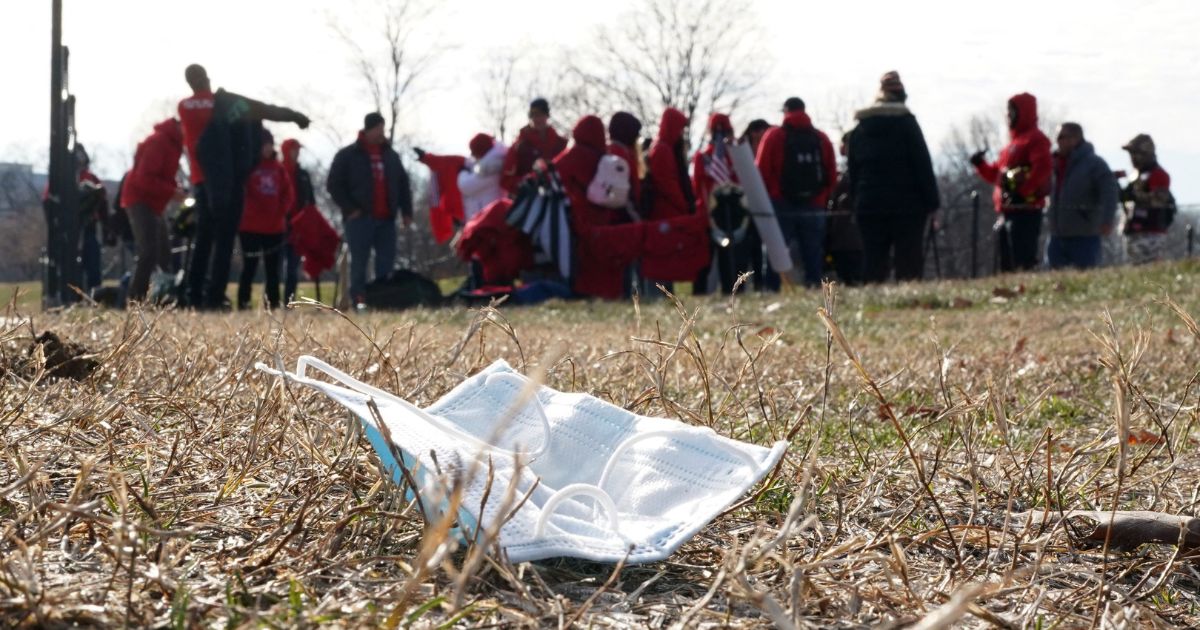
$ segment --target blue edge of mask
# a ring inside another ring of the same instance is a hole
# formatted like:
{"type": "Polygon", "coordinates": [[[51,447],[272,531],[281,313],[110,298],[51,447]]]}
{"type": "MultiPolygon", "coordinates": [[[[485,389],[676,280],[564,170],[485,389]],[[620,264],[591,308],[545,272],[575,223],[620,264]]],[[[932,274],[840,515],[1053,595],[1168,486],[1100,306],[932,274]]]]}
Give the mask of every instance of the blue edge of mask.
{"type": "MultiPolygon", "coordinates": [[[[395,484],[403,485],[405,480],[401,467],[409,471],[415,483],[422,487],[426,485],[427,471],[425,467],[415,467],[411,456],[402,449],[397,447],[401,457],[401,462],[397,462],[392,448],[379,430],[370,423],[360,421],[356,416],[353,421],[358,422],[381,461],[382,466],[395,484]]],[[[461,508],[458,512],[458,525],[451,528],[449,534],[457,539],[460,544],[465,544],[470,539],[475,539],[473,534],[478,528],[478,523],[474,516],[461,508]]],[[[423,499],[422,505],[426,511],[425,516],[426,522],[432,524],[442,517],[449,507],[447,499],[436,506],[425,504],[423,499]]],[[[415,498],[415,489],[410,487],[406,490],[405,497],[408,502],[415,498]]]]}

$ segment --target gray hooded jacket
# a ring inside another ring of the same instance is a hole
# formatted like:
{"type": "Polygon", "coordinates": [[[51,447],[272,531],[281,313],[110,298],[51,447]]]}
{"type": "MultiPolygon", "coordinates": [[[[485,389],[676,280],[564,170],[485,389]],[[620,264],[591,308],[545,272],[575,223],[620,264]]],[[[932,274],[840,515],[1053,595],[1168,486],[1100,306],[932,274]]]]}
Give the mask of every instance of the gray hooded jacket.
{"type": "Polygon", "coordinates": [[[1065,170],[1060,177],[1056,167],[1049,214],[1050,235],[1061,237],[1088,237],[1101,235],[1101,226],[1113,224],[1118,202],[1118,188],[1116,179],[1105,161],[1095,153],[1093,145],[1084,141],[1069,156],[1065,170]]]}

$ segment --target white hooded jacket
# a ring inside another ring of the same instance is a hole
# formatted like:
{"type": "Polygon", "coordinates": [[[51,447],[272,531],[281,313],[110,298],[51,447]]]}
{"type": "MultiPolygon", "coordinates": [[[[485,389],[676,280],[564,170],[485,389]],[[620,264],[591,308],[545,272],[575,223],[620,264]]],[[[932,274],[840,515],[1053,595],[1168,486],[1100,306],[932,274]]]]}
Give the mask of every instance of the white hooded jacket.
{"type": "Polygon", "coordinates": [[[508,147],[498,142],[478,161],[468,159],[467,170],[461,171],[458,176],[458,184],[463,200],[464,219],[468,221],[493,202],[503,197],[504,193],[500,185],[500,177],[508,147]]]}

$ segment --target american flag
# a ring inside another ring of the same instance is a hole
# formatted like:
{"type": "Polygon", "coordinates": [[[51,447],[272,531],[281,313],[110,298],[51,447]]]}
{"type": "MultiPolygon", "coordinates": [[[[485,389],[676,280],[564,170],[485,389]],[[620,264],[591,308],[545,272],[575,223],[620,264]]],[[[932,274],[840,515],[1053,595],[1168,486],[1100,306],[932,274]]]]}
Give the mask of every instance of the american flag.
{"type": "Polygon", "coordinates": [[[724,143],[716,143],[714,146],[714,151],[712,155],[706,156],[705,163],[706,173],[714,182],[718,186],[732,183],[734,181],[732,171],[730,167],[728,155],[724,143]]]}

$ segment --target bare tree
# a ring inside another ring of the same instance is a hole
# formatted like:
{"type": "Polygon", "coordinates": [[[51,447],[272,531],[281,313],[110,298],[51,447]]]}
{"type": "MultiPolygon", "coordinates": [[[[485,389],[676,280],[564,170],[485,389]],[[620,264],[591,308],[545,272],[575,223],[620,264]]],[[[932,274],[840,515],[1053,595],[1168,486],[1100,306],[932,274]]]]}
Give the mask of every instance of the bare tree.
{"type": "Polygon", "coordinates": [[[487,56],[488,61],[480,73],[480,93],[484,123],[500,142],[505,142],[509,127],[514,121],[516,112],[521,111],[519,105],[522,94],[517,94],[522,58],[520,53],[512,49],[496,50],[487,56]]]}
{"type": "Polygon", "coordinates": [[[766,72],[765,53],[758,44],[762,40],[760,28],[754,19],[751,4],[745,0],[641,0],[630,13],[616,21],[616,25],[601,27],[595,38],[581,54],[571,54],[565,61],[565,81],[570,97],[593,108],[590,114],[607,110],[626,109],[636,114],[650,127],[657,123],[661,109],[668,106],[680,109],[694,122],[697,111],[733,111],[748,98],[766,72]]]}
{"type": "Polygon", "coordinates": [[[388,141],[395,142],[399,115],[422,87],[422,83],[444,47],[417,46],[418,35],[427,33],[426,25],[439,6],[427,0],[359,0],[350,4],[352,10],[340,13],[357,15],[366,23],[350,24],[337,17],[330,16],[330,27],[351,51],[353,62],[377,110],[389,116],[388,141]]]}

